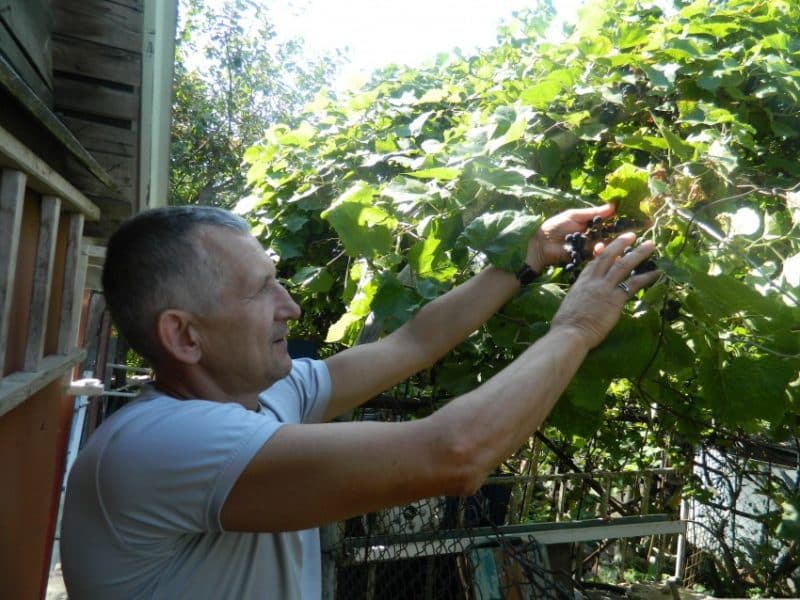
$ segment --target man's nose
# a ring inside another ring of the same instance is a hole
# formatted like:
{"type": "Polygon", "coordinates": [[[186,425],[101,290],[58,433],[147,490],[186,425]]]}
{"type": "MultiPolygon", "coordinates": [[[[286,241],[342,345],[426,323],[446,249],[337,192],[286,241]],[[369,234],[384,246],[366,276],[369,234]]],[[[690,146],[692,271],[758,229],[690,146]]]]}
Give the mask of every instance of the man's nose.
{"type": "Polygon", "coordinates": [[[300,307],[293,299],[287,290],[281,286],[282,291],[276,316],[280,320],[296,320],[300,318],[302,311],[300,307]]]}

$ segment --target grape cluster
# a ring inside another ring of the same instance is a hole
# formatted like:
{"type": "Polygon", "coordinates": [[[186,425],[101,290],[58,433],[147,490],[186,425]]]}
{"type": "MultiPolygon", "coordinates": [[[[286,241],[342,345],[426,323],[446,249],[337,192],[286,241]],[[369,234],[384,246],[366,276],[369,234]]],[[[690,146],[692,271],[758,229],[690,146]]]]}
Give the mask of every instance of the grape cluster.
{"type": "MultiPolygon", "coordinates": [[[[571,258],[563,267],[563,272],[567,274],[570,283],[574,282],[580,273],[584,262],[592,258],[595,244],[601,241],[608,242],[623,232],[638,229],[639,225],[635,220],[623,217],[616,217],[606,220],[596,215],[592,220],[584,232],[576,232],[565,235],[565,248],[571,258]]],[[[633,270],[632,275],[651,271],[657,268],[656,264],[650,258],[641,263],[633,270]]],[[[627,248],[623,254],[630,252],[633,248],[627,248]]]]}

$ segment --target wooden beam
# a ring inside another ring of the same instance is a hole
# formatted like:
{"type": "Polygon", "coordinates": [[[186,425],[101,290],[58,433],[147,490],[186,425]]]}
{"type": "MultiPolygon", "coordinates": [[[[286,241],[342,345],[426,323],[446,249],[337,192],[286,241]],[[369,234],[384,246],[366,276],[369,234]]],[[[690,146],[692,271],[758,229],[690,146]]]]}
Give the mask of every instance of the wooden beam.
{"type": "Polygon", "coordinates": [[[67,355],[49,355],[42,360],[37,372],[28,372],[22,371],[14,373],[0,379],[0,416],[14,409],[47,385],[66,374],[70,370],[85,359],[86,353],[85,349],[78,349],[67,355]]]}
{"type": "Polygon", "coordinates": [[[0,166],[22,171],[28,174],[28,187],[42,194],[59,196],[69,209],[83,213],[88,220],[98,220],[100,216],[100,209],[92,203],[80,192],[46,163],[39,158],[5,129],[0,126],[0,166]]]}
{"type": "Polygon", "coordinates": [[[57,342],[57,354],[65,354],[72,350],[76,342],[78,313],[80,306],[85,280],[85,267],[81,269],[81,248],[84,218],[81,213],[71,213],[69,217],[62,292],[60,305],[59,328],[57,342]]]}
{"type": "Polygon", "coordinates": [[[41,212],[35,263],[30,314],[23,369],[32,372],[38,371],[43,357],[44,342],[48,321],[48,315],[54,265],[55,251],[61,207],[61,200],[54,196],[43,196],[41,203],[41,212]]]}
{"type": "Polygon", "coordinates": [[[13,297],[21,223],[26,182],[26,175],[20,171],[4,170],[0,174],[0,377],[4,368],[7,339],[9,328],[10,311],[13,297]]]}

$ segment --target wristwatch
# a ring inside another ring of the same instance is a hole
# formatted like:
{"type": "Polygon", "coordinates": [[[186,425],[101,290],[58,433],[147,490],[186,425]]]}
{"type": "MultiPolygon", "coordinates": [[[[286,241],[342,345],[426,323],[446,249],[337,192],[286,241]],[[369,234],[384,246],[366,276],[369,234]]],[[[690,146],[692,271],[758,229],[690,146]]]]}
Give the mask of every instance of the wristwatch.
{"type": "Polygon", "coordinates": [[[536,280],[540,275],[540,273],[538,273],[534,270],[526,263],[520,269],[515,272],[515,276],[520,283],[523,288],[536,280]]]}

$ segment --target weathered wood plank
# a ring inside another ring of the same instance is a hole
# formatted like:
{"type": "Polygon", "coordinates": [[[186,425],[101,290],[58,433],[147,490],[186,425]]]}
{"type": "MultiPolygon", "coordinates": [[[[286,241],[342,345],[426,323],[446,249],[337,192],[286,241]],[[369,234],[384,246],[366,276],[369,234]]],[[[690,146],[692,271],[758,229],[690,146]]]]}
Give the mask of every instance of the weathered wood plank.
{"type": "Polygon", "coordinates": [[[4,170],[0,174],[0,377],[4,366],[11,306],[13,297],[20,233],[21,221],[26,181],[26,175],[20,171],[4,170]]]}
{"type": "Polygon", "coordinates": [[[136,131],[95,122],[73,117],[64,117],[63,121],[86,148],[90,151],[128,157],[135,157],[138,141],[136,131]]]}
{"type": "Polygon", "coordinates": [[[141,11],[145,10],[144,9],[144,0],[108,0],[114,3],[130,8],[141,11]]]}
{"type": "Polygon", "coordinates": [[[103,45],[88,41],[61,35],[54,35],[52,40],[53,56],[53,68],[58,79],[59,73],[65,73],[98,79],[138,87],[141,83],[141,69],[142,61],[141,52],[132,52],[103,45]]]}
{"type": "Polygon", "coordinates": [[[85,280],[85,268],[81,269],[81,248],[84,219],[81,213],[73,213],[68,216],[69,222],[67,233],[67,240],[60,307],[59,326],[57,341],[57,354],[66,354],[74,348],[76,342],[78,314],[85,280]]]}
{"type": "Polygon", "coordinates": [[[79,2],[64,0],[57,0],[52,3],[54,24],[52,32],[67,35],[109,46],[134,52],[141,51],[143,24],[143,14],[141,10],[103,0],[83,0],[79,2]]]}
{"type": "MultiPolygon", "coordinates": [[[[113,192],[94,179],[82,169],[76,168],[68,160],[68,171],[71,181],[78,186],[91,198],[99,197],[114,200],[122,200],[132,206],[136,196],[136,186],[137,182],[135,178],[138,166],[137,162],[134,158],[102,153],[97,153],[96,158],[102,163],[114,180],[115,187],[113,192]]],[[[98,206],[106,216],[102,206],[95,201],[98,206]]]]}
{"type": "Polygon", "coordinates": [[[92,115],[108,118],[131,121],[138,119],[139,113],[140,100],[136,91],[125,91],[102,86],[96,83],[62,78],[55,78],[54,83],[55,110],[69,111],[78,114],[92,115]]]}
{"type": "Polygon", "coordinates": [[[88,220],[98,220],[100,213],[98,207],[93,204],[78,190],[2,127],[0,127],[0,168],[4,167],[22,171],[28,174],[28,187],[42,194],[58,196],[72,210],[82,212],[88,220]]]}
{"type": "Polygon", "coordinates": [[[116,200],[96,197],[92,200],[102,209],[103,221],[87,222],[85,225],[85,234],[93,236],[102,239],[107,240],[119,226],[123,221],[133,215],[133,209],[131,204],[121,200],[116,200]]]}
{"type": "Polygon", "coordinates": [[[56,242],[61,208],[61,200],[54,196],[43,196],[41,203],[40,224],[37,245],[31,302],[31,307],[24,361],[24,371],[34,372],[39,370],[43,354],[44,342],[48,321],[48,313],[52,283],[56,242]]]}
{"type": "Polygon", "coordinates": [[[20,405],[28,398],[58,378],[63,376],[77,364],[84,360],[87,352],[83,349],[79,349],[67,355],[49,355],[41,361],[38,372],[17,372],[0,379],[0,417],[20,405]]]}
{"type": "Polygon", "coordinates": [[[25,2],[16,2],[8,0],[0,0],[0,48],[5,54],[28,84],[49,103],[52,101],[52,82],[51,78],[52,68],[49,46],[50,24],[50,11],[46,0],[29,0],[25,2]]]}

